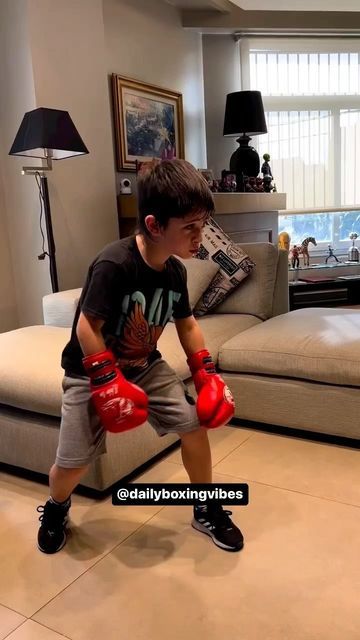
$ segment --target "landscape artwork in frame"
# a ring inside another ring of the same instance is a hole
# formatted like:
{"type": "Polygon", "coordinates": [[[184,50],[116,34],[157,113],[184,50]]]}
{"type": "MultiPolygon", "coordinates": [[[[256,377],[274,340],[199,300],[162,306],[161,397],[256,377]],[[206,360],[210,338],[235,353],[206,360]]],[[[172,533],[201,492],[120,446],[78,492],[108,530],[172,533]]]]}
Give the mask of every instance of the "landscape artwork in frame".
{"type": "Polygon", "coordinates": [[[116,144],[117,167],[118,171],[136,170],[136,162],[146,162],[156,158],[163,159],[184,158],[184,139],[182,94],[118,75],[113,73],[112,80],[116,144]]]}

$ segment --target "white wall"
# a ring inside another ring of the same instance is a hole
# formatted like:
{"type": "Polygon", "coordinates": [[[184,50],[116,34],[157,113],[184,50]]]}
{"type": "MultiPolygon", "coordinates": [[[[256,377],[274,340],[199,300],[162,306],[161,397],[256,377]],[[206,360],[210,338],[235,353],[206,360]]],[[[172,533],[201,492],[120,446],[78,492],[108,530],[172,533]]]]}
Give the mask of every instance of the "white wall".
{"type": "Polygon", "coordinates": [[[3,174],[0,159],[0,333],[14,328],[18,326],[17,308],[11,257],[9,246],[9,240],[7,226],[3,184],[3,174]]]}
{"type": "MultiPolygon", "coordinates": [[[[42,297],[51,291],[48,258],[41,262],[36,258],[43,248],[39,225],[39,196],[34,176],[20,176],[21,166],[39,164],[40,161],[6,156],[25,112],[40,106],[67,109],[90,151],[89,155],[56,162],[53,170],[48,176],[60,290],[81,286],[89,264],[103,246],[118,237],[115,177],[105,51],[102,0],[62,0],[61,4],[42,0],[3,0],[0,5],[0,21],[2,32],[0,124],[2,135],[3,181],[7,226],[13,269],[19,322],[20,326],[42,323],[42,297]]],[[[6,289],[2,277],[0,298],[6,289]]]]}
{"type": "Polygon", "coordinates": [[[89,263],[104,246],[118,237],[116,202],[115,175],[105,49],[102,0],[63,0],[57,3],[46,0],[28,0],[31,7],[29,15],[29,26],[34,74],[34,82],[37,106],[45,106],[68,110],[90,154],[55,162],[53,171],[49,176],[49,189],[56,246],[60,289],[82,286],[89,263]]]}
{"type": "Polygon", "coordinates": [[[40,302],[42,294],[49,290],[49,278],[42,264],[36,258],[40,252],[39,225],[39,202],[34,177],[20,176],[23,159],[8,156],[9,150],[25,111],[35,108],[35,100],[30,45],[27,26],[28,14],[27,0],[3,0],[0,4],[0,130],[0,149],[2,161],[3,187],[3,207],[0,211],[1,225],[6,231],[1,242],[9,242],[8,249],[2,258],[4,269],[1,276],[0,299],[13,308],[16,299],[17,311],[10,314],[14,322],[13,328],[17,325],[16,314],[20,324],[35,324],[41,322],[41,309],[40,302]],[[10,293],[14,284],[14,294],[10,293]]]}
{"type": "Polygon", "coordinates": [[[223,169],[229,170],[229,162],[232,154],[238,146],[235,138],[223,138],[223,128],[226,98],[227,93],[241,90],[240,75],[240,57],[239,46],[230,35],[203,35],[204,92],[205,98],[206,132],[207,156],[207,166],[214,171],[215,178],[219,178],[223,169]]]}
{"type": "Polygon", "coordinates": [[[107,70],[109,74],[117,73],[183,93],[185,136],[185,158],[198,167],[206,167],[206,157],[201,35],[200,34],[182,29],[179,12],[175,8],[159,0],[103,0],[106,48],[107,46],[107,70]]]}

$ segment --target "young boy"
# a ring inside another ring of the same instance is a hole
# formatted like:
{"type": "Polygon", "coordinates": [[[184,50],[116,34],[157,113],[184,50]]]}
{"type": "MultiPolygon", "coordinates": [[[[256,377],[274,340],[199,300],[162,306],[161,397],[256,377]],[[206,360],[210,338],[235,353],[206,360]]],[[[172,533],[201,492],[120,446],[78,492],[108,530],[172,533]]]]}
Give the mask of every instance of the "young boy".
{"type": "MultiPolygon", "coordinates": [[[[212,483],[212,469],[207,427],[217,427],[227,422],[233,415],[233,401],[230,391],[216,371],[210,355],[206,350],[202,333],[191,312],[186,283],[186,269],[172,254],[185,258],[194,256],[200,245],[203,225],[214,210],[212,194],[199,172],[188,162],[181,160],[163,160],[145,164],[138,177],[138,229],[136,234],[107,245],[91,264],[75,316],[70,340],[62,353],[62,366],[64,370],[62,416],[57,454],[49,476],[50,496],[45,505],[39,507],[41,525],[38,534],[38,548],[45,553],[55,553],[65,545],[67,517],[71,502],[71,494],[92,461],[106,451],[105,444],[106,430],[118,432],[134,428],[148,420],[159,436],[174,432],[180,436],[183,464],[192,483],[212,483]],[[198,398],[196,405],[182,382],[157,351],[157,342],[166,324],[172,316],[194,380],[198,398]]],[[[211,536],[215,544],[226,550],[237,551],[243,547],[243,536],[219,503],[210,502],[194,507],[193,527],[211,536]]]]}

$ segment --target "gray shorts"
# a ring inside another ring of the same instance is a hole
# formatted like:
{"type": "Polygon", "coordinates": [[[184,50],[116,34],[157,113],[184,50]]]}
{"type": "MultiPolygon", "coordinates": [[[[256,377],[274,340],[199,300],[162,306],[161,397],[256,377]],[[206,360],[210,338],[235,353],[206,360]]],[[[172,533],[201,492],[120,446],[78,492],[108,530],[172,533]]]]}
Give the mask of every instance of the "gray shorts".
{"type": "MultiPolygon", "coordinates": [[[[91,400],[89,384],[89,377],[70,377],[64,376],[63,383],[62,417],[60,428],[59,442],[55,461],[58,466],[70,468],[85,466],[91,462],[100,455],[106,452],[106,434],[94,409],[91,400]]],[[[159,359],[154,362],[143,372],[130,380],[145,391],[149,398],[149,415],[148,420],[160,437],[170,433],[181,434],[196,430],[199,426],[194,399],[192,398],[183,382],[163,359],[159,359]]]]}

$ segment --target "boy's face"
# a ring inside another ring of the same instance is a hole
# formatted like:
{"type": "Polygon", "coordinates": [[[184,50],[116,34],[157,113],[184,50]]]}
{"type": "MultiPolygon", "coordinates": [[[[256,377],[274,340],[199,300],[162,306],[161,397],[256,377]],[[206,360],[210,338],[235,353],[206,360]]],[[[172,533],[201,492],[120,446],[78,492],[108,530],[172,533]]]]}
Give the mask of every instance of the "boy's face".
{"type": "Polygon", "coordinates": [[[207,213],[201,212],[191,213],[182,218],[170,218],[167,227],[161,230],[161,241],[169,254],[170,255],[174,254],[184,259],[192,257],[197,253],[202,239],[202,232],[208,217],[207,213]]]}

